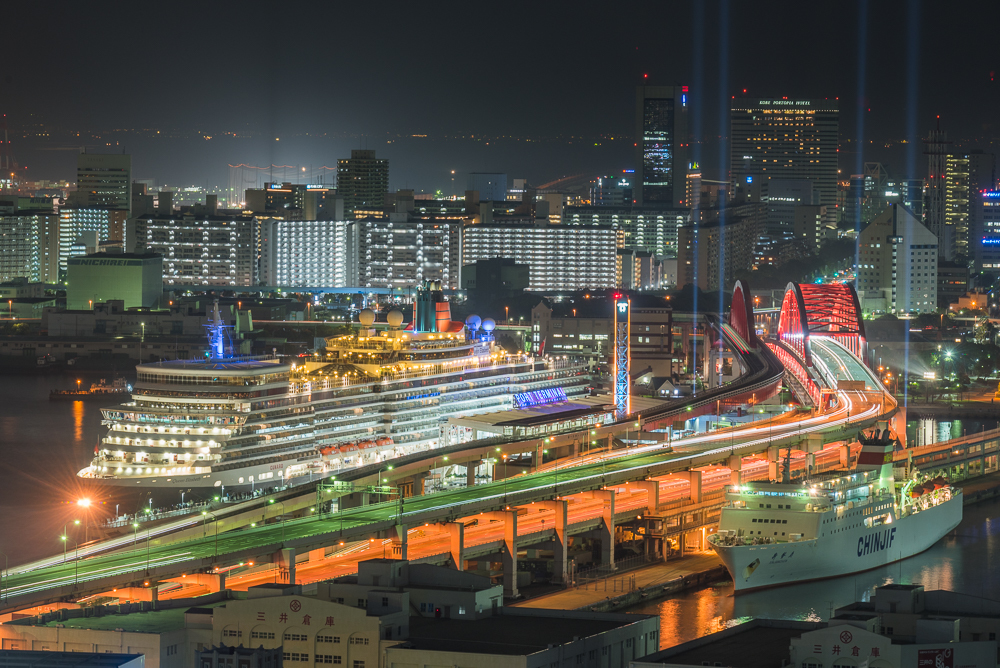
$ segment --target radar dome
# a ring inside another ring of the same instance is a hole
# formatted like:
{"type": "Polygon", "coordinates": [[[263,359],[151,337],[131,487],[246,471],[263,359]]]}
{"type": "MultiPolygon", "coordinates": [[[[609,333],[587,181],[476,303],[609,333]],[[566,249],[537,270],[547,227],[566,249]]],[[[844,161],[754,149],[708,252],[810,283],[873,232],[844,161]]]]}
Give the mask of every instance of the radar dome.
{"type": "Polygon", "coordinates": [[[482,323],[481,318],[477,315],[468,315],[465,322],[468,329],[473,332],[477,331],[482,323]]]}
{"type": "Polygon", "coordinates": [[[375,321],[375,313],[370,309],[366,308],[360,312],[358,319],[361,324],[365,326],[371,326],[375,321]]]}
{"type": "Polygon", "coordinates": [[[482,321],[482,329],[487,332],[490,332],[494,330],[496,325],[495,321],[491,318],[487,318],[482,321]]]}
{"type": "Polygon", "coordinates": [[[391,310],[387,315],[387,322],[390,327],[394,328],[398,328],[402,324],[404,317],[402,313],[398,310],[391,310]]]}

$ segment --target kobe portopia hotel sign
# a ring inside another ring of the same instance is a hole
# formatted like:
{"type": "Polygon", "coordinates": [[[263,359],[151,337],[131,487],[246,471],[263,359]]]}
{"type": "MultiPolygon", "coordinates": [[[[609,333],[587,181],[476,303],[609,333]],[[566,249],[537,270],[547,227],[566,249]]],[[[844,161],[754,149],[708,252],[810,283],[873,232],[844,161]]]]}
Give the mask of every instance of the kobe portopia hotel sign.
{"type": "Polygon", "coordinates": [[[760,100],[758,103],[759,106],[812,106],[812,100],[788,100],[782,99],[780,100],[760,100]]]}

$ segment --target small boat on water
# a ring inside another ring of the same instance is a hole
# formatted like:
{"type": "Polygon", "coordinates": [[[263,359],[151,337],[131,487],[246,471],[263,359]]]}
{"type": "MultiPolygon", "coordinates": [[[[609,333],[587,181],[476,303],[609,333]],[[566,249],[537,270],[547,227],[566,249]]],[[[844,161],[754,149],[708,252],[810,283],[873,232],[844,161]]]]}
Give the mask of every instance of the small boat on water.
{"type": "Polygon", "coordinates": [[[123,378],[115,378],[112,383],[108,384],[105,379],[91,385],[89,389],[63,390],[52,390],[49,395],[49,400],[72,400],[77,401],[81,400],[110,399],[130,394],[132,389],[129,383],[123,378]]]}

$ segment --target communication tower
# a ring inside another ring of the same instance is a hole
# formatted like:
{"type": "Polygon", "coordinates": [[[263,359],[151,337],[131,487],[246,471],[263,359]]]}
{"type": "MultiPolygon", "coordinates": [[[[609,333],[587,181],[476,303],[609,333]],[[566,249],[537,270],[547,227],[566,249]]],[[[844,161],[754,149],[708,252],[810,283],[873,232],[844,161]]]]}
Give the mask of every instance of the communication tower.
{"type": "Polygon", "coordinates": [[[630,299],[625,295],[616,295],[615,304],[615,332],[614,355],[614,397],[616,416],[621,419],[631,412],[630,405],[630,299]]]}

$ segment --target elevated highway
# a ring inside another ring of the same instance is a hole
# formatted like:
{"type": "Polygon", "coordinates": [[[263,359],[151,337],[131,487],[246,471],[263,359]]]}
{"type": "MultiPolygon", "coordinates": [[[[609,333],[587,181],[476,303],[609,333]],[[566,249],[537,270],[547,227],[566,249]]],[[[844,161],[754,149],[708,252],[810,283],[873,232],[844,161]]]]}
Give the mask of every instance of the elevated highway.
{"type": "Polygon", "coordinates": [[[802,452],[801,466],[816,470],[817,459],[845,463],[843,442],[895,411],[895,402],[873,386],[879,383],[842,341],[814,336],[810,350],[819,368],[812,380],[818,385],[854,381],[850,388],[825,387],[835,399],[815,409],[687,438],[668,445],[654,435],[677,417],[718,410],[719,405],[742,396],[740,403],[753,403],[757,392],[768,396],[776,390],[786,369],[744,324],[754,322],[746,312],[716,326],[721,340],[737,349],[748,369],[741,383],[710,390],[685,402],[592,429],[575,430],[522,441],[461,444],[396,460],[391,475],[384,466],[357,469],[316,490],[317,498],[308,517],[266,524],[219,532],[221,521],[204,522],[201,535],[176,544],[137,533],[131,549],[60,563],[49,563],[33,570],[11,569],[2,586],[0,609],[12,610],[59,600],[75,600],[120,589],[134,591],[185,578],[211,576],[251,566],[277,571],[293,579],[298,554],[308,553],[319,564],[339,560],[347,564],[358,555],[389,545],[394,555],[408,557],[408,543],[414,531],[435,537],[426,559],[446,554],[457,567],[484,550],[504,556],[506,591],[515,594],[516,550],[527,541],[556,542],[562,553],[561,577],[565,570],[566,539],[575,532],[600,532],[605,553],[612,549],[616,524],[649,515],[663,521],[662,486],[685,481],[689,496],[679,501],[689,509],[704,510],[704,473],[727,468],[729,481],[723,472],[720,485],[740,479],[745,460],[758,466],[765,461],[769,478],[776,477],[779,448],[794,448],[802,452]],[[422,473],[447,453],[452,463],[479,461],[494,454],[531,453],[596,437],[610,439],[630,428],[641,433],[637,447],[593,453],[534,472],[483,485],[350,508],[343,502],[336,514],[323,513],[327,501],[356,493],[356,486],[422,473]],[[555,517],[552,528],[540,529],[541,515],[518,526],[518,514],[540,504],[555,517]],[[503,525],[503,538],[479,528],[481,523],[503,525]],[[450,548],[443,550],[445,534],[450,548]]]}

